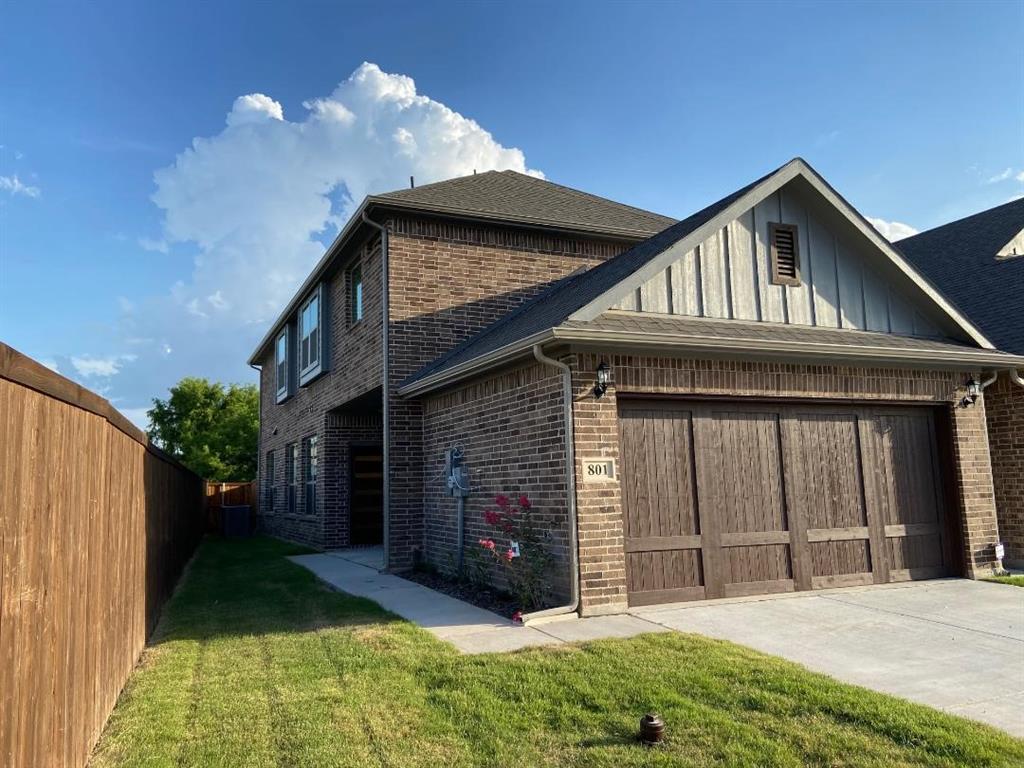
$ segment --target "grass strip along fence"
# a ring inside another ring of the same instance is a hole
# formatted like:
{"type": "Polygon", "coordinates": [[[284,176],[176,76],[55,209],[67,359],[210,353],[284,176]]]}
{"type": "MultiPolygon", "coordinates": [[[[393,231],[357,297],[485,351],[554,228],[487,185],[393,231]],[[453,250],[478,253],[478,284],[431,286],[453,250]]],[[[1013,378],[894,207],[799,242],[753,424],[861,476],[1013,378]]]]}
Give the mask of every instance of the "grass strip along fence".
{"type": "Polygon", "coordinates": [[[84,765],[170,594],[204,532],[204,481],[148,441],[148,437],[103,399],[0,342],[0,764],[11,768],[84,765]]]}

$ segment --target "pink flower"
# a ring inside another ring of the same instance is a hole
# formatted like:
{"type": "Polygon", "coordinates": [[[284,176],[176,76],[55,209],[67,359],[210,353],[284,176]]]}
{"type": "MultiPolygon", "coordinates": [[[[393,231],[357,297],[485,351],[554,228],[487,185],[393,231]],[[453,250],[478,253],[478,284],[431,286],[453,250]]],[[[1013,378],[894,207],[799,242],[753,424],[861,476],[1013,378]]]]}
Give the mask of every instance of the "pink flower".
{"type": "Polygon", "coordinates": [[[480,539],[479,543],[483,548],[494,551],[496,545],[494,541],[489,539],[480,539]]]}
{"type": "Polygon", "coordinates": [[[524,494],[519,496],[518,501],[518,505],[520,508],[525,510],[531,508],[531,503],[528,497],[524,494]]]}
{"type": "Polygon", "coordinates": [[[522,612],[518,610],[512,614],[511,620],[515,623],[522,623],[522,612]]]}
{"type": "Polygon", "coordinates": [[[510,504],[510,500],[508,496],[503,494],[500,494],[495,497],[495,502],[499,507],[503,509],[507,508],[510,504]]]}
{"type": "Polygon", "coordinates": [[[507,561],[510,562],[515,558],[515,554],[514,550],[510,548],[505,552],[504,556],[507,561]]]}
{"type": "Polygon", "coordinates": [[[501,519],[501,515],[497,512],[490,510],[484,511],[484,517],[485,521],[488,525],[497,526],[501,519]]]}

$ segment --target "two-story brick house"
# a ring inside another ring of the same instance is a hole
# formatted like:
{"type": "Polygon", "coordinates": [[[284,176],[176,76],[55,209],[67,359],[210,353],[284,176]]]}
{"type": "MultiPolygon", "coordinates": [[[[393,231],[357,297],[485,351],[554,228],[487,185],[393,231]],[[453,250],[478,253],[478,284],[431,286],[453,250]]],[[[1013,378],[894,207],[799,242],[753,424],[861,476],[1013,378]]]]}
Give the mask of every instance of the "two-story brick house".
{"type": "Polygon", "coordinates": [[[396,396],[397,385],[417,370],[570,273],[593,266],[668,226],[674,220],[507,170],[480,174],[366,198],[249,360],[260,367],[261,415],[260,446],[261,521],[264,531],[324,549],[382,542],[387,528],[389,568],[406,568],[423,538],[422,494],[421,403],[396,396]],[[385,457],[392,471],[383,483],[385,457]],[[386,249],[382,249],[382,226],[387,228],[386,249]],[[392,440],[383,440],[385,420],[392,440]]]}
{"type": "Polygon", "coordinates": [[[251,357],[262,369],[261,479],[268,497],[261,514],[266,531],[326,548],[382,539],[390,570],[409,568],[417,556],[445,568],[486,533],[481,516],[496,492],[526,492],[554,538],[556,593],[585,614],[615,612],[634,604],[862,584],[991,570],[997,534],[984,409],[974,383],[987,369],[1017,366],[1022,358],[1001,353],[807,164],[798,159],[680,222],[510,172],[481,174],[367,199],[251,357]],[[454,499],[444,481],[446,459],[457,447],[469,497],[454,499]]]}

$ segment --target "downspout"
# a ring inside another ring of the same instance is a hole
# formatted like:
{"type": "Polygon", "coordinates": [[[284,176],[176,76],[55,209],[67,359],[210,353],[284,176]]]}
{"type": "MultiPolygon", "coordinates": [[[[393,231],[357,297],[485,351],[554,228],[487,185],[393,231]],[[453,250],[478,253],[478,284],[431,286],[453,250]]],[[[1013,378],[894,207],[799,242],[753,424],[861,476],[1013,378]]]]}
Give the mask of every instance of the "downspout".
{"type": "Polygon", "coordinates": [[[571,590],[570,601],[564,605],[522,615],[523,624],[533,620],[576,612],[579,604],[578,531],[577,519],[574,440],[572,371],[568,365],[545,355],[541,344],[534,344],[533,349],[534,356],[539,362],[557,368],[563,373],[564,427],[566,445],[565,460],[566,483],[568,492],[570,581],[571,590]]]}
{"type": "Polygon", "coordinates": [[[1009,369],[1008,374],[1011,381],[1019,386],[1024,387],[1024,380],[1021,376],[1017,369],[1009,369]]]}
{"type": "Polygon", "coordinates": [[[388,231],[387,226],[376,223],[364,211],[361,218],[365,223],[379,231],[381,236],[381,290],[382,312],[382,440],[383,483],[382,496],[383,518],[383,570],[388,570],[390,562],[389,536],[390,532],[390,464],[389,395],[390,391],[389,366],[389,262],[388,231]]]}
{"type": "Polygon", "coordinates": [[[249,367],[257,371],[259,384],[257,406],[258,404],[258,424],[257,447],[257,472],[256,505],[258,510],[264,494],[263,490],[266,486],[266,482],[260,470],[261,464],[261,460],[263,456],[262,440],[262,369],[258,364],[249,363],[249,367]]]}

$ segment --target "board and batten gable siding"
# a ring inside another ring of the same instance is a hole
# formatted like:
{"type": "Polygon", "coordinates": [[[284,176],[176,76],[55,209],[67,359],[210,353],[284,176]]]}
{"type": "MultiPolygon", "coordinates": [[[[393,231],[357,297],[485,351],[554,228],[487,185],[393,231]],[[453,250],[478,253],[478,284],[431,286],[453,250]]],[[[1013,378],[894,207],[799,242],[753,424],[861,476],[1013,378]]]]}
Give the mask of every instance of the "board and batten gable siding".
{"type": "Polygon", "coordinates": [[[928,313],[886,280],[862,248],[855,245],[853,239],[828,227],[797,192],[787,185],[718,230],[687,254],[614,305],[616,309],[691,316],[863,330],[896,334],[940,338],[944,335],[928,313]],[[797,225],[800,281],[798,285],[779,285],[772,282],[769,227],[772,222],[797,225]]]}

